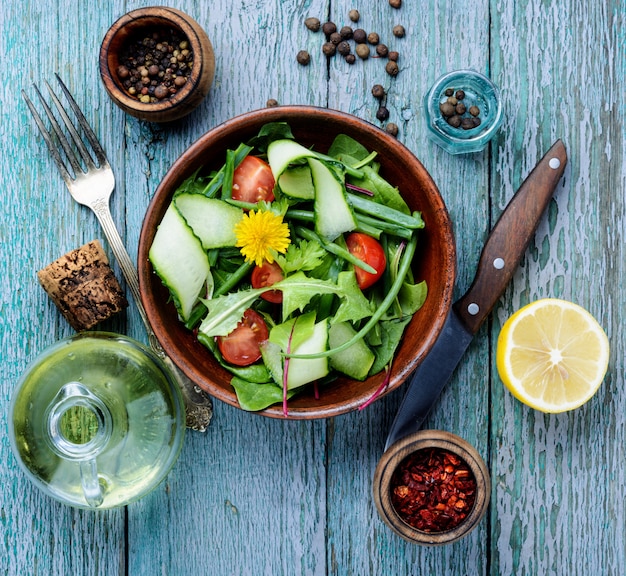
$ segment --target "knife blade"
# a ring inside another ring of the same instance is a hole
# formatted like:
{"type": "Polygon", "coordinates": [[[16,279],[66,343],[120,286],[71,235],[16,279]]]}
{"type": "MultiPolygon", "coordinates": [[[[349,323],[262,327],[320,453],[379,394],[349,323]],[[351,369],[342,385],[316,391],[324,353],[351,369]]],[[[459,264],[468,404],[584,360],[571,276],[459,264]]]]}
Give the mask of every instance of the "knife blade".
{"type": "Polygon", "coordinates": [[[487,317],[504,291],[518,266],[564,171],[567,161],[566,149],[561,140],[557,140],[528,176],[508,204],[493,228],[482,250],[475,277],[468,291],[453,304],[439,336],[432,349],[412,375],[409,385],[388,434],[385,450],[404,437],[418,430],[452,374],[481,325],[487,317]]]}

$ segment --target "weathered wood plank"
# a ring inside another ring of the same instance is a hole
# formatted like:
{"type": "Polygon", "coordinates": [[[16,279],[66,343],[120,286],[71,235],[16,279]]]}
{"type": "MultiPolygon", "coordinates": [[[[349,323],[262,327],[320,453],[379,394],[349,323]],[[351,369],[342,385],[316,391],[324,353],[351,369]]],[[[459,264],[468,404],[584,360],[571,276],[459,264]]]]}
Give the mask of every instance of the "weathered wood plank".
{"type": "Polygon", "coordinates": [[[610,575],[624,572],[624,523],[626,500],[617,485],[623,486],[626,468],[623,446],[625,404],[623,358],[624,338],[622,325],[625,308],[622,286],[624,270],[624,124],[618,101],[624,70],[624,9],[616,4],[550,4],[531,1],[519,3],[496,3],[493,8],[493,74],[502,87],[507,116],[498,143],[498,158],[493,168],[493,215],[498,214],[521,178],[556,138],[564,139],[570,158],[561,188],[557,191],[548,216],[495,317],[493,338],[508,315],[526,302],[545,296],[563,297],[587,307],[607,330],[613,349],[608,378],[596,396],[584,407],[571,413],[548,416],[529,409],[504,392],[496,375],[493,379],[492,471],[496,489],[493,507],[492,574],[577,573],[583,566],[610,575]]]}

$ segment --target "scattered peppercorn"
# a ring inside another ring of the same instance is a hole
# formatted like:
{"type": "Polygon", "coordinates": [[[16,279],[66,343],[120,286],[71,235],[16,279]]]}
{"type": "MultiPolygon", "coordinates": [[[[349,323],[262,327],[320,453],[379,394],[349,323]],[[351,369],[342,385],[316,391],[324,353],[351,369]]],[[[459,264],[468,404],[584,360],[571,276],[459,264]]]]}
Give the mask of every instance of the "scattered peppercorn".
{"type": "Polygon", "coordinates": [[[469,515],[475,505],[477,482],[469,466],[458,456],[446,450],[436,448],[420,449],[407,456],[393,473],[391,483],[391,499],[393,507],[405,522],[418,530],[429,533],[440,532],[455,528],[469,515]]]}
{"type": "Polygon", "coordinates": [[[373,86],[371,91],[373,96],[377,99],[380,100],[385,97],[385,91],[383,86],[379,84],[377,84],[373,86]]]}
{"type": "Polygon", "coordinates": [[[337,52],[341,55],[345,56],[349,54],[350,54],[351,50],[349,43],[346,41],[341,41],[337,46],[337,52]]]}
{"type": "Polygon", "coordinates": [[[327,56],[333,56],[336,52],[336,45],[331,42],[325,42],[322,47],[322,49],[323,53],[327,56]]]}
{"type": "Polygon", "coordinates": [[[399,73],[399,69],[398,64],[394,61],[388,61],[385,67],[386,72],[391,76],[395,76],[399,73]]]}
{"type": "Polygon", "coordinates": [[[388,55],[388,59],[391,61],[397,62],[399,58],[399,53],[396,51],[389,51],[388,55]]]}
{"type": "Polygon", "coordinates": [[[332,22],[330,21],[326,21],[322,26],[322,30],[324,34],[328,37],[337,31],[336,25],[332,22]]]}
{"type": "Polygon", "coordinates": [[[297,58],[296,58],[298,63],[304,66],[307,66],[310,62],[310,55],[308,51],[304,50],[300,50],[297,54],[297,58]]]}
{"type": "Polygon", "coordinates": [[[351,65],[355,63],[356,61],[356,57],[354,54],[350,53],[345,56],[345,61],[349,64],[351,65]]]}
{"type": "Polygon", "coordinates": [[[365,43],[367,38],[367,34],[366,34],[365,30],[359,28],[359,29],[354,30],[353,36],[353,40],[358,44],[365,43]]]}
{"type": "Polygon", "coordinates": [[[338,45],[342,40],[341,35],[337,32],[335,32],[330,35],[329,39],[333,44],[338,45]]]}
{"type": "Polygon", "coordinates": [[[393,35],[399,38],[403,38],[405,35],[405,28],[401,25],[397,25],[393,27],[392,31],[393,35]]]}
{"type": "Polygon", "coordinates": [[[279,105],[278,101],[275,99],[272,98],[268,99],[266,103],[266,107],[275,107],[279,105]]]}
{"type": "Polygon", "coordinates": [[[375,32],[370,32],[367,36],[367,42],[372,45],[377,45],[380,41],[379,34],[375,32]]]}
{"type": "Polygon", "coordinates": [[[401,0],[389,0],[389,2],[390,6],[397,9],[401,7],[401,0]]]}
{"type": "Polygon", "coordinates": [[[188,39],[180,32],[174,29],[166,28],[161,28],[154,31],[151,35],[143,37],[139,36],[132,37],[123,45],[120,55],[120,64],[117,70],[118,77],[127,93],[143,103],[154,103],[171,97],[177,93],[187,82],[193,66],[193,52],[190,48],[188,39]]]}
{"type": "Polygon", "coordinates": [[[389,111],[386,107],[381,105],[378,109],[376,113],[376,118],[381,121],[386,121],[389,117],[389,111]]]}
{"type": "Polygon", "coordinates": [[[376,47],[376,53],[379,57],[383,57],[383,58],[387,56],[389,51],[387,46],[384,44],[378,44],[376,47]]]}
{"type": "Polygon", "coordinates": [[[385,127],[385,131],[392,136],[395,137],[398,135],[399,129],[397,125],[397,124],[390,122],[385,127]]]}
{"type": "Polygon", "coordinates": [[[352,27],[348,26],[343,26],[340,31],[340,35],[343,40],[347,40],[351,39],[353,35],[353,31],[352,27]]]}
{"type": "Polygon", "coordinates": [[[354,9],[353,9],[348,12],[349,19],[353,22],[358,22],[360,18],[360,14],[358,10],[354,9]]]}
{"type": "Polygon", "coordinates": [[[306,18],[304,23],[307,28],[308,29],[313,32],[317,32],[320,30],[321,24],[319,19],[314,17],[309,17],[307,18],[306,18]]]}
{"type": "Polygon", "coordinates": [[[364,60],[368,58],[370,54],[370,52],[369,47],[365,44],[358,44],[356,47],[356,53],[358,57],[364,60]]]}

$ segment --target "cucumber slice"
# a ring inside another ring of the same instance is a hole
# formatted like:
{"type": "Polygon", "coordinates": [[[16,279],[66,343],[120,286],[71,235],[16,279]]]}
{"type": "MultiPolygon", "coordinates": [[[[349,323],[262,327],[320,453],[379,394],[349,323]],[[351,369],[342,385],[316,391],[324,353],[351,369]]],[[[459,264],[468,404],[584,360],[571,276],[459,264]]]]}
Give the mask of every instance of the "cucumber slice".
{"type": "MultiPolygon", "coordinates": [[[[374,354],[363,340],[364,339],[360,339],[347,349],[330,356],[330,366],[352,378],[359,380],[364,380],[367,376],[374,362],[375,358],[374,354]]],[[[341,322],[331,325],[329,332],[329,346],[331,350],[336,347],[340,346],[355,336],[356,332],[348,322],[341,322]]]]}
{"type": "Polygon", "coordinates": [[[149,258],[155,271],[163,283],[169,290],[178,312],[184,321],[188,319],[210,272],[208,257],[200,241],[195,235],[175,206],[171,204],[168,208],[157,230],[149,252],[149,258]]]}
{"type": "MultiPolygon", "coordinates": [[[[321,358],[290,358],[287,367],[287,389],[290,390],[324,377],[329,374],[329,362],[327,357],[321,358]]],[[[297,354],[314,354],[328,350],[328,324],[326,319],[315,324],[312,335],[291,352],[297,354]]]]}
{"type": "Polygon", "coordinates": [[[210,198],[200,194],[182,193],[175,197],[174,202],[176,207],[195,234],[200,240],[205,250],[230,246],[235,246],[236,240],[234,229],[243,216],[243,210],[218,199],[210,198]]]}
{"type": "Polygon", "coordinates": [[[315,152],[303,146],[292,140],[286,139],[273,141],[268,147],[267,152],[268,162],[272,170],[275,180],[278,181],[282,173],[287,169],[289,165],[302,159],[317,156],[315,152]]]}
{"type": "Polygon", "coordinates": [[[306,200],[313,200],[315,197],[315,190],[313,184],[310,167],[307,165],[301,165],[288,168],[283,172],[279,178],[278,183],[280,189],[283,194],[291,198],[306,200]]]}
{"type": "Polygon", "coordinates": [[[324,163],[314,158],[309,158],[308,162],[310,167],[315,188],[315,200],[314,204],[315,220],[315,231],[328,241],[332,241],[343,233],[356,229],[357,222],[350,206],[347,201],[345,187],[334,170],[324,163]]]}

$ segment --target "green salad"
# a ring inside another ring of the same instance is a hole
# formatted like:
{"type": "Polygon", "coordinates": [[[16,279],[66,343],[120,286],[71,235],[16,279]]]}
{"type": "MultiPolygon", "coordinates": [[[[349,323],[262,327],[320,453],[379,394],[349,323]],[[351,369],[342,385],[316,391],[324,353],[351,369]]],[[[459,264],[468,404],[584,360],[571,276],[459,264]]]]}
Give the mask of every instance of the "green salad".
{"type": "Polygon", "coordinates": [[[419,230],[425,225],[419,212],[411,212],[398,190],[379,175],[376,154],[345,134],[337,136],[325,154],[297,143],[287,123],[266,124],[254,139],[226,152],[224,166],[208,175],[199,170],[179,186],[157,230],[148,255],[154,270],[168,289],[181,321],[231,374],[240,407],[254,412],[280,402],[288,416],[288,399],[307,386],[313,386],[316,397],[341,374],[360,381],[389,368],[406,326],[426,298],[427,284],[413,277],[412,266],[419,230]]]}

